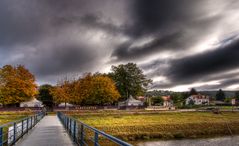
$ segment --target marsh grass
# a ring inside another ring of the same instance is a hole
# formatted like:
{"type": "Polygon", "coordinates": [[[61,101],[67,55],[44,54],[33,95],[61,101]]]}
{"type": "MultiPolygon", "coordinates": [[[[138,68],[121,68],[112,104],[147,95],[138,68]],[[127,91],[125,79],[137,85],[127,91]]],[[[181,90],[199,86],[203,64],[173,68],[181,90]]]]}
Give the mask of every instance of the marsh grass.
{"type": "Polygon", "coordinates": [[[182,113],[178,112],[166,113],[125,113],[121,112],[117,115],[114,111],[113,114],[107,113],[103,113],[91,114],[79,114],[71,115],[75,118],[98,129],[115,136],[128,141],[144,140],[153,139],[172,139],[191,138],[208,137],[224,135],[230,135],[230,129],[233,134],[239,134],[239,113],[225,112],[221,114],[214,114],[210,112],[186,112],[182,113]]]}

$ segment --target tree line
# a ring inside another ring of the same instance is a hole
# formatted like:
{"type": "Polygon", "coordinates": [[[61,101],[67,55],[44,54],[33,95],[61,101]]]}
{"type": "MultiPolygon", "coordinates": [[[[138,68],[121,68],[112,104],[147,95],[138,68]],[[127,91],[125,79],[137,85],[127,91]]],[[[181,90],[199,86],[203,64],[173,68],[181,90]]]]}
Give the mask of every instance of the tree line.
{"type": "Polygon", "coordinates": [[[21,102],[28,101],[35,97],[40,100],[46,105],[50,105],[54,103],[70,103],[80,105],[111,105],[126,99],[131,95],[134,97],[140,95],[144,95],[147,90],[148,85],[152,83],[152,80],[148,79],[141,69],[134,63],[129,63],[111,67],[111,72],[103,74],[101,73],[87,73],[77,79],[73,79],[65,78],[57,82],[57,85],[53,86],[48,84],[37,87],[34,75],[27,69],[21,65],[14,66],[8,65],[3,66],[0,70],[0,103],[3,105],[16,105],[21,102]]]}

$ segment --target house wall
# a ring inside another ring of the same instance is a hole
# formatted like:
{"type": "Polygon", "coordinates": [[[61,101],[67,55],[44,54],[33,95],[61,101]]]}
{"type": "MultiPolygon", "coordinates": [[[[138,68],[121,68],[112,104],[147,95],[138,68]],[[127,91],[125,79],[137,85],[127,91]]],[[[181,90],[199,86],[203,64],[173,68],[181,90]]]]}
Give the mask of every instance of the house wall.
{"type": "Polygon", "coordinates": [[[186,101],[186,105],[188,105],[191,99],[192,100],[193,100],[195,105],[208,105],[209,103],[209,99],[207,98],[197,99],[199,98],[194,98],[191,96],[187,98],[186,101]]]}

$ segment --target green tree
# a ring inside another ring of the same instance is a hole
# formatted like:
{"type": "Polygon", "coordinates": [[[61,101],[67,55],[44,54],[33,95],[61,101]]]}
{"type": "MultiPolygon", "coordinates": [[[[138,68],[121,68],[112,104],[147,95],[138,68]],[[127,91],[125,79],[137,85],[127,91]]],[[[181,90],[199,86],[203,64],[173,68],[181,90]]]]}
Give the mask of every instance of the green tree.
{"type": "Polygon", "coordinates": [[[42,103],[48,107],[51,107],[49,108],[53,107],[54,103],[53,101],[53,97],[51,93],[49,92],[52,90],[53,86],[48,84],[44,84],[46,85],[42,85],[39,87],[37,99],[41,101],[42,101],[42,103]]]}
{"type": "Polygon", "coordinates": [[[161,105],[163,102],[163,100],[161,96],[157,96],[155,97],[151,97],[152,106],[153,105],[161,105]]]}
{"type": "Polygon", "coordinates": [[[189,95],[197,95],[198,93],[195,88],[192,88],[189,93],[189,95]]]}
{"type": "Polygon", "coordinates": [[[141,95],[145,94],[147,86],[151,83],[152,83],[152,80],[146,78],[146,75],[143,74],[143,72],[136,64],[132,63],[130,63],[123,65],[123,64],[116,66],[112,66],[111,68],[112,72],[108,74],[115,82],[118,90],[121,95],[122,98],[127,98],[131,95],[134,96],[141,95]]]}
{"type": "Polygon", "coordinates": [[[239,100],[239,91],[237,91],[236,90],[235,95],[236,100],[239,100]]]}
{"type": "Polygon", "coordinates": [[[188,96],[189,95],[185,92],[173,92],[170,96],[172,97],[170,98],[174,101],[173,102],[176,106],[180,106],[184,104],[183,103],[185,102],[185,100],[188,96]]]}
{"type": "Polygon", "coordinates": [[[10,65],[6,65],[1,68],[0,69],[0,103],[2,103],[4,105],[14,104],[18,104],[21,102],[31,100],[37,93],[37,86],[35,82],[35,78],[34,75],[29,72],[24,66],[20,65],[19,65],[15,67],[10,65]]]}
{"type": "Polygon", "coordinates": [[[232,98],[227,97],[227,98],[224,99],[224,102],[229,103],[231,103],[232,98]]]}
{"type": "Polygon", "coordinates": [[[225,95],[224,91],[221,90],[223,89],[219,89],[219,91],[217,91],[216,96],[216,100],[223,101],[225,100],[225,95]]]}
{"type": "Polygon", "coordinates": [[[195,104],[193,100],[191,99],[190,99],[188,104],[192,106],[193,105],[195,104]]]}

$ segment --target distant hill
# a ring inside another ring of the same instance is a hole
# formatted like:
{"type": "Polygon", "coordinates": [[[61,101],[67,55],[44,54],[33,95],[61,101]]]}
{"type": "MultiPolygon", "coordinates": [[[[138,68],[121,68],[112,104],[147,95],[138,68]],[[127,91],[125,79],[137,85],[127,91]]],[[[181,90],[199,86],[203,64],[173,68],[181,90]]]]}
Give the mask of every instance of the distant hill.
{"type": "MultiPolygon", "coordinates": [[[[169,95],[176,92],[171,91],[155,90],[153,91],[148,91],[146,94],[146,96],[160,96],[169,95]]],[[[196,91],[201,94],[206,95],[213,97],[215,97],[217,92],[218,91],[196,91]]],[[[224,91],[224,92],[227,98],[228,97],[234,97],[235,93],[235,91],[224,91]]]]}
{"type": "MultiPolygon", "coordinates": [[[[199,93],[213,97],[217,96],[216,95],[216,92],[218,91],[198,91],[199,93]]],[[[235,93],[235,91],[224,91],[224,92],[227,98],[228,97],[234,97],[235,93]]]]}

